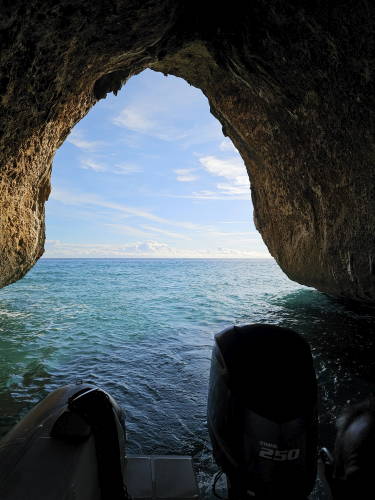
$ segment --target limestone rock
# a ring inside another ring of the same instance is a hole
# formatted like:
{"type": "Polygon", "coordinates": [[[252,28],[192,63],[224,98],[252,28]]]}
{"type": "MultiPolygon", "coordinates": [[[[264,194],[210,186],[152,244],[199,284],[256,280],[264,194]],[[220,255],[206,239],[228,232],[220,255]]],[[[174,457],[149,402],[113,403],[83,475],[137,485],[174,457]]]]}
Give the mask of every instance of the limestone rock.
{"type": "Polygon", "coordinates": [[[52,156],[73,127],[97,101],[111,91],[117,92],[130,76],[148,68],[182,77],[203,91],[209,100],[212,113],[222,122],[224,134],[230,136],[245,161],[250,179],[256,225],[273,256],[291,279],[334,295],[370,302],[375,301],[375,143],[374,71],[375,37],[374,30],[375,10],[369,2],[348,3],[292,2],[258,0],[219,5],[215,3],[205,13],[202,1],[177,2],[170,0],[100,0],[18,1],[1,1],[0,34],[0,190],[1,194],[0,285],[4,286],[22,277],[43,253],[44,233],[44,203],[48,197],[52,156]]]}

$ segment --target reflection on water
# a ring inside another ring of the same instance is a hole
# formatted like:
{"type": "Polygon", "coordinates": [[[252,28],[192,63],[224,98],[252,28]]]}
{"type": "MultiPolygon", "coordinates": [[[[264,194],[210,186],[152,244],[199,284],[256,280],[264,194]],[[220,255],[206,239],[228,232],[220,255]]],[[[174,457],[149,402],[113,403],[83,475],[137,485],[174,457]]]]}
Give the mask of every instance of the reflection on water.
{"type": "Polygon", "coordinates": [[[326,445],[332,445],[335,417],[345,404],[361,400],[375,388],[375,315],[373,309],[344,303],[288,280],[272,261],[132,260],[42,260],[23,280],[0,291],[0,429],[3,434],[32,406],[50,391],[61,385],[79,380],[95,384],[110,392],[126,411],[128,432],[128,452],[133,453],[190,454],[194,456],[203,496],[209,497],[211,478],[216,469],[211,456],[206,427],[206,398],[213,334],[232,324],[265,322],[293,328],[306,337],[312,349],[320,387],[321,441],[326,445]]]}

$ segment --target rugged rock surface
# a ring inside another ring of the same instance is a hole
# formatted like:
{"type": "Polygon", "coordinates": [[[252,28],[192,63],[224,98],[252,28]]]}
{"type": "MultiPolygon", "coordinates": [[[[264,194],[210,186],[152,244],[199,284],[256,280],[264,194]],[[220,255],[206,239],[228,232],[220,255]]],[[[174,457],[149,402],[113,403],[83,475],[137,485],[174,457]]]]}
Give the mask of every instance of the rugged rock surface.
{"type": "Polygon", "coordinates": [[[50,190],[50,173],[53,154],[73,127],[106,92],[117,91],[128,78],[148,67],[181,77],[202,90],[209,99],[212,113],[221,121],[225,134],[231,137],[244,159],[250,176],[256,224],[272,254],[290,278],[334,295],[370,302],[375,300],[375,148],[374,65],[375,43],[375,9],[367,1],[353,2],[293,2],[257,0],[219,7],[216,1],[206,13],[201,10],[205,2],[162,0],[110,0],[2,1],[0,21],[0,171],[1,181],[0,285],[4,286],[22,277],[43,253],[44,233],[44,205],[50,190]]]}

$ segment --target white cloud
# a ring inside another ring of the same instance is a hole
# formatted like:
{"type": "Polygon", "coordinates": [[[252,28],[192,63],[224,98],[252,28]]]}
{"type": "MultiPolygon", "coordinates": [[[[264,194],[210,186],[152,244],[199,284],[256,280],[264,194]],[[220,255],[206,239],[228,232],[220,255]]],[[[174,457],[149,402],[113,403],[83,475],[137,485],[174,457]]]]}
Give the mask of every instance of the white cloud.
{"type": "Polygon", "coordinates": [[[163,253],[167,252],[167,255],[172,250],[167,244],[155,241],[147,241],[143,243],[139,243],[134,246],[134,249],[139,252],[150,253],[163,253]]]}
{"type": "Polygon", "coordinates": [[[245,194],[249,195],[249,184],[241,185],[240,186],[228,184],[229,183],[219,183],[218,182],[217,187],[222,193],[229,195],[240,195],[245,194]]]}
{"type": "Polygon", "coordinates": [[[195,169],[177,169],[173,171],[177,174],[176,180],[180,182],[191,182],[196,180],[200,177],[192,173],[197,170],[195,169]]]}
{"type": "Polygon", "coordinates": [[[90,152],[94,152],[101,148],[101,147],[106,144],[102,141],[92,141],[85,139],[82,131],[75,130],[73,129],[69,136],[68,136],[66,140],[78,148],[84,151],[90,152]]]}
{"type": "Polygon", "coordinates": [[[107,167],[104,165],[96,162],[88,158],[81,160],[80,164],[82,169],[92,170],[96,172],[103,172],[107,170],[107,167]]]}
{"type": "Polygon", "coordinates": [[[157,127],[157,123],[147,117],[146,110],[139,110],[134,107],[128,106],[121,111],[120,114],[113,119],[113,123],[121,127],[124,127],[130,130],[141,133],[149,133],[150,131],[154,131],[157,127]]]}
{"type": "Polygon", "coordinates": [[[214,175],[224,177],[235,182],[236,184],[241,185],[249,184],[249,180],[246,171],[246,169],[241,158],[239,157],[232,157],[228,159],[222,159],[212,155],[213,156],[206,156],[199,158],[199,160],[203,167],[210,173],[214,175]]]}
{"type": "Polygon", "coordinates": [[[84,158],[80,160],[80,167],[87,170],[91,170],[97,172],[102,172],[111,173],[119,175],[128,175],[134,173],[142,172],[142,168],[135,164],[131,163],[124,162],[120,163],[115,163],[114,165],[110,165],[104,164],[90,158],[84,158]]]}
{"type": "Polygon", "coordinates": [[[219,247],[210,249],[182,249],[170,246],[163,242],[152,240],[148,240],[120,245],[101,244],[91,243],[67,243],[56,240],[47,240],[44,258],[61,258],[65,257],[76,258],[179,258],[270,258],[269,252],[263,251],[251,251],[241,250],[223,247],[219,247]]]}
{"type": "Polygon", "coordinates": [[[180,182],[192,182],[198,179],[200,177],[193,175],[180,175],[176,177],[176,180],[180,182]]]}
{"type": "Polygon", "coordinates": [[[226,178],[229,182],[216,184],[219,193],[208,193],[206,192],[194,193],[196,197],[199,197],[207,199],[219,199],[215,197],[219,195],[231,196],[229,197],[236,196],[247,195],[247,199],[249,196],[249,179],[243,162],[240,156],[232,157],[228,159],[223,159],[212,155],[199,158],[199,161],[206,171],[213,175],[226,178]]]}

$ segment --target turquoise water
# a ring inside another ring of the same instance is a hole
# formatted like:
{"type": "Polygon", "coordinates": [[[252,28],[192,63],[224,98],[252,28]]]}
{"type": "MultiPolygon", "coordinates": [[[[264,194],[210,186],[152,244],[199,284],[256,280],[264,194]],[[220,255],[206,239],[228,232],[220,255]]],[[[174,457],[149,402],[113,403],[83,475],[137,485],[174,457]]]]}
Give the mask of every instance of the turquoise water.
{"type": "Polygon", "coordinates": [[[215,468],[210,455],[206,424],[206,400],[211,351],[214,334],[233,324],[264,322],[295,328],[310,342],[319,379],[322,440],[327,444],[332,440],[334,419],[338,412],[347,402],[359,400],[374,389],[375,371],[375,314],[372,309],[344,304],[314,290],[291,282],[272,260],[125,260],[46,259],[40,261],[28,275],[20,281],[0,291],[0,369],[1,433],[5,432],[38,401],[50,391],[61,385],[79,380],[96,384],[109,391],[126,411],[128,432],[128,451],[132,453],[190,454],[194,456],[201,484],[208,489],[209,477],[215,468]]]}

